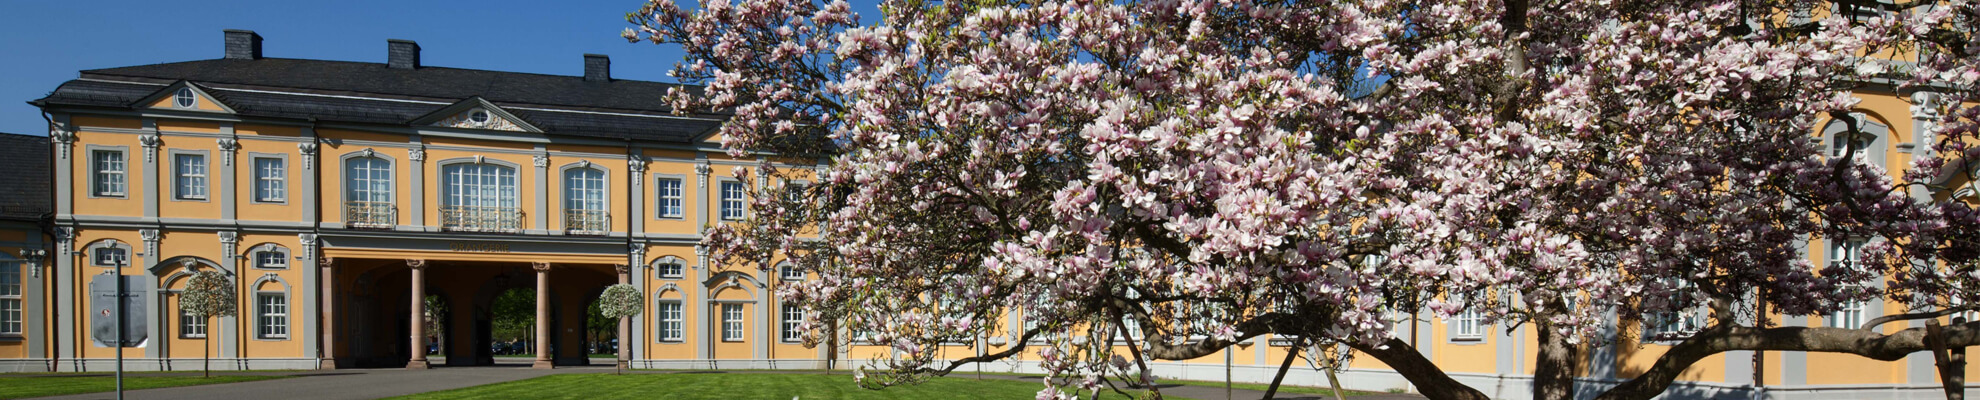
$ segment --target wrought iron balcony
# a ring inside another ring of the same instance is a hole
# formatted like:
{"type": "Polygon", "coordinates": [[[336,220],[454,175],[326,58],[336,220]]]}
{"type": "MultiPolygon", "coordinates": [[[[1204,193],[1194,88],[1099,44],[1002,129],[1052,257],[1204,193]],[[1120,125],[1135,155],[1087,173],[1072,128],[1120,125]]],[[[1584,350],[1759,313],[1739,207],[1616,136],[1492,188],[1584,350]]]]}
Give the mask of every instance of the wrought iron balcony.
{"type": "Polygon", "coordinates": [[[372,202],[350,201],[345,203],[344,221],[348,227],[357,228],[389,229],[395,225],[397,219],[396,206],[387,202],[372,202]]]}
{"type": "Polygon", "coordinates": [[[609,214],[601,210],[566,210],[564,224],[567,234],[576,235],[603,235],[610,232],[609,214]]]}
{"type": "Polygon", "coordinates": [[[441,206],[440,213],[442,228],[449,231],[480,232],[504,232],[513,233],[521,231],[523,224],[523,213],[514,207],[468,206],[441,206]]]}

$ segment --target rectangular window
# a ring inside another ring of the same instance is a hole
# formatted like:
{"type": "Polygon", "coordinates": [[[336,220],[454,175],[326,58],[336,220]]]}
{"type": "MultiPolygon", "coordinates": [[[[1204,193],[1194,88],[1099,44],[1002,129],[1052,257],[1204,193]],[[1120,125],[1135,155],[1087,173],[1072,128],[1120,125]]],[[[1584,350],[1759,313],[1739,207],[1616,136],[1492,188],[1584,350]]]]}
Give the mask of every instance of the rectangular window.
{"type": "Polygon", "coordinates": [[[288,309],[284,295],[279,293],[263,293],[257,295],[257,337],[264,339],[283,339],[288,337],[288,309]]]}
{"type": "Polygon", "coordinates": [[[205,156],[198,154],[179,154],[174,157],[176,172],[176,197],[180,199],[195,200],[203,200],[207,198],[207,168],[205,156]]]}
{"type": "Polygon", "coordinates": [[[796,281],[805,279],[806,275],[804,271],[790,264],[784,264],[779,267],[781,279],[789,281],[796,281]]]}
{"type": "Polygon", "coordinates": [[[346,190],[346,207],[345,222],[354,226],[376,228],[392,226],[396,220],[396,213],[393,207],[391,166],[388,161],[377,157],[359,157],[346,160],[345,186],[346,190]]]}
{"type": "Polygon", "coordinates": [[[720,183],[720,215],[722,220],[744,220],[745,200],[746,195],[742,182],[726,181],[720,183]]]}
{"type": "Polygon", "coordinates": [[[660,322],[659,331],[660,341],[678,342],[684,340],[682,304],[676,301],[664,301],[659,303],[658,312],[660,322]]]}
{"type": "Polygon", "coordinates": [[[124,196],[126,188],[126,164],[124,152],[112,150],[94,150],[92,154],[92,167],[95,180],[94,191],[97,196],[124,196]]]}
{"type": "Polygon", "coordinates": [[[1474,310],[1467,309],[1454,316],[1452,323],[1456,324],[1456,332],[1453,338],[1460,339],[1482,339],[1484,335],[1483,318],[1482,314],[1474,310]]]}
{"type": "Polygon", "coordinates": [[[744,340],[744,325],[743,304],[722,304],[722,326],[723,330],[722,337],[722,341],[740,341],[744,340]]]}
{"type": "Polygon", "coordinates": [[[798,203],[802,201],[808,186],[804,183],[800,182],[790,182],[786,184],[786,189],[784,194],[784,198],[787,202],[794,203],[798,203]]]}
{"type": "Polygon", "coordinates": [[[286,254],[276,251],[261,251],[255,253],[254,259],[254,263],[255,268],[266,269],[285,269],[289,266],[286,254]]]}
{"type": "Polygon", "coordinates": [[[93,250],[92,259],[94,265],[100,266],[111,267],[123,265],[128,265],[128,253],[126,249],[114,247],[101,247],[93,250]]]}
{"type": "Polygon", "coordinates": [[[804,313],[801,307],[796,305],[782,305],[781,339],[786,342],[795,342],[801,340],[803,332],[799,329],[804,319],[804,313]]]}
{"type": "Polygon", "coordinates": [[[663,278],[681,278],[684,274],[684,265],[677,263],[663,263],[658,266],[657,271],[658,275],[663,278]]]}
{"type": "Polygon", "coordinates": [[[518,208],[518,193],[515,169],[507,166],[483,163],[462,163],[443,166],[442,227],[449,230],[472,231],[514,232],[521,229],[523,216],[518,208]]]}
{"type": "Polygon", "coordinates": [[[20,262],[0,262],[0,335],[19,335],[23,333],[22,298],[22,291],[20,273],[20,262]]]}
{"type": "Polygon", "coordinates": [[[657,180],[656,187],[658,201],[656,215],[665,218],[680,218],[684,217],[683,202],[683,183],[682,179],[666,178],[657,180]]]}
{"type": "Polygon", "coordinates": [[[192,316],[190,312],[185,307],[183,300],[184,298],[182,294],[179,298],[181,302],[179,305],[179,329],[181,338],[206,338],[207,324],[206,318],[192,316]]]}
{"type": "Polygon", "coordinates": [[[286,172],[285,159],[277,158],[258,157],[253,159],[255,175],[255,200],[262,202],[283,202],[286,198],[286,172]]]}

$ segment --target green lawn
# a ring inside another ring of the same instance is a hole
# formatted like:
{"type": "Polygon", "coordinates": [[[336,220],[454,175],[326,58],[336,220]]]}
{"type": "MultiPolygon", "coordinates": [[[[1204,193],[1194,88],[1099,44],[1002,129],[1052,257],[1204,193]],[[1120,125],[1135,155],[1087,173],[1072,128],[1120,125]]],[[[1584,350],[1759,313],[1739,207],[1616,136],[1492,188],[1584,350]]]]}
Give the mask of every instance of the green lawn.
{"type": "MultiPolygon", "coordinates": [[[[1278,390],[1279,393],[1310,395],[1318,395],[1331,397],[1333,393],[1331,389],[1324,387],[1312,387],[1298,386],[1282,383],[1278,390]]],[[[1211,387],[1220,389],[1226,386],[1224,382],[1178,380],[1168,379],[1157,380],[1157,384],[1175,384],[1205,387],[1211,387]]],[[[1238,383],[1232,383],[1231,388],[1245,390],[1266,391],[1270,385],[1266,384],[1238,383]]],[[[1367,395],[1376,393],[1350,390],[1343,390],[1343,396],[1352,396],[1367,395]]]]}
{"type": "MultiPolygon", "coordinates": [[[[1042,387],[1039,383],[1002,380],[976,380],[964,378],[935,378],[922,384],[891,387],[880,390],[870,390],[857,387],[848,375],[737,373],[688,373],[611,375],[607,374],[576,374],[554,375],[525,380],[399,397],[402,399],[472,399],[495,398],[572,399],[627,399],[640,398],[691,399],[929,399],[1032,398],[1042,387]]],[[[1116,393],[1105,392],[1101,399],[1124,399],[1116,393]]]]}
{"type": "MultiPolygon", "coordinates": [[[[24,398],[115,391],[114,375],[103,373],[81,374],[16,374],[0,375],[0,394],[0,398],[24,398]]],[[[126,390],[131,390],[240,382],[285,378],[286,376],[252,375],[218,375],[208,378],[197,376],[158,376],[142,374],[127,374],[124,381],[126,390]]]]}

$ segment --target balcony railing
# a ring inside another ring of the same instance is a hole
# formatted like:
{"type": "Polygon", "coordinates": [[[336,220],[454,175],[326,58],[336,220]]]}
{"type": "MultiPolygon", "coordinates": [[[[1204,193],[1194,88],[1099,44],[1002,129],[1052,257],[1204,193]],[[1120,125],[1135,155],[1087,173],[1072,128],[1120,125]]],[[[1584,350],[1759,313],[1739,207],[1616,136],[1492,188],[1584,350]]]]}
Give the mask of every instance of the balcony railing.
{"type": "Polygon", "coordinates": [[[514,207],[466,206],[442,206],[440,210],[442,229],[452,231],[479,232],[521,232],[523,213],[514,207]]]}
{"type": "Polygon", "coordinates": [[[564,221],[564,226],[568,234],[577,235],[603,235],[609,233],[610,229],[609,214],[601,210],[566,210],[564,221]]]}
{"type": "Polygon", "coordinates": [[[397,219],[396,208],[393,204],[386,202],[366,202],[353,201],[345,203],[344,219],[347,226],[354,228],[370,228],[389,229],[395,225],[397,219]]]}

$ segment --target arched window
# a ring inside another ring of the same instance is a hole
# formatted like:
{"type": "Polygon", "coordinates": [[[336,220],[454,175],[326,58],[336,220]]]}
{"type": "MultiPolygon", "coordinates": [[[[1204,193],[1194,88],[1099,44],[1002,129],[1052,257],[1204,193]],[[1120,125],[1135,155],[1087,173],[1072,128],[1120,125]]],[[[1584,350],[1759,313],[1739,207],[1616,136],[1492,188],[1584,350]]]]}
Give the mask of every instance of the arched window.
{"type": "Polygon", "coordinates": [[[443,166],[442,224],[444,229],[464,231],[482,231],[513,232],[521,229],[521,215],[517,207],[517,182],[515,168],[498,164],[482,162],[461,162],[443,166]]]}
{"type": "Polygon", "coordinates": [[[563,175],[565,190],[565,229],[570,232],[603,234],[609,231],[606,197],[605,172],[599,169],[582,166],[566,169],[563,175]]]}
{"type": "Polygon", "coordinates": [[[364,227],[390,227],[396,223],[396,218],[392,195],[393,187],[391,165],[390,161],[376,156],[362,156],[346,159],[345,178],[346,195],[345,220],[347,224],[364,227]]]}

